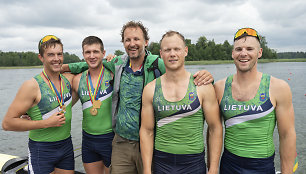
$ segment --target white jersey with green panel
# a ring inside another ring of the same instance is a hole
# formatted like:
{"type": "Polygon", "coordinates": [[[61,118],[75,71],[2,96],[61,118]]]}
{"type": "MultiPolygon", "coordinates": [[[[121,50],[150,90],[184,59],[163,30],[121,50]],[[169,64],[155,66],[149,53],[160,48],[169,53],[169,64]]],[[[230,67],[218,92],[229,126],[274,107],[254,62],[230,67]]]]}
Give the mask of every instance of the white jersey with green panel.
{"type": "Polygon", "coordinates": [[[233,75],[229,76],[226,81],[225,86],[223,97],[221,101],[220,106],[221,112],[224,119],[225,129],[225,140],[224,145],[227,150],[234,154],[242,157],[253,158],[266,158],[272,156],[274,153],[273,132],[275,127],[276,121],[276,117],[274,108],[270,100],[269,93],[270,80],[270,76],[266,74],[262,74],[261,82],[256,95],[254,98],[248,101],[236,101],[232,96],[232,85],[233,75]]]}
{"type": "MultiPolygon", "coordinates": [[[[65,119],[65,124],[60,127],[54,127],[38,129],[29,131],[29,138],[34,141],[43,142],[53,142],[63,140],[70,136],[71,128],[71,120],[72,114],[71,110],[72,104],[72,92],[70,83],[65,77],[61,75],[61,76],[64,81],[63,86],[64,90],[63,91],[64,103],[66,106],[65,119]]],[[[56,94],[51,90],[49,86],[39,74],[33,78],[38,82],[41,94],[41,99],[37,105],[29,109],[27,113],[31,118],[31,120],[44,120],[49,118],[53,114],[59,111],[60,106],[57,99],[56,94]]]]}
{"type": "Polygon", "coordinates": [[[156,81],[155,90],[153,98],[153,105],[156,125],[155,148],[157,150],[173,154],[193,154],[202,153],[204,150],[204,139],[203,135],[204,121],[204,117],[202,108],[199,100],[197,95],[197,91],[196,87],[193,82],[193,78],[191,74],[190,78],[188,88],[184,98],[177,102],[170,102],[165,99],[163,95],[161,84],[161,79],[157,77],[156,81]]]}
{"type": "MultiPolygon", "coordinates": [[[[88,87],[86,78],[88,70],[84,71],[81,76],[78,89],[78,93],[80,100],[82,104],[83,116],[82,127],[85,132],[89,134],[96,135],[100,135],[112,132],[112,123],[111,112],[112,96],[113,88],[110,82],[112,79],[111,73],[108,69],[104,68],[103,77],[102,81],[100,85],[100,90],[98,94],[97,95],[102,104],[101,104],[100,108],[97,109],[98,111],[97,115],[91,115],[90,110],[92,107],[92,103],[90,99],[88,87]]],[[[93,93],[94,89],[92,89],[93,93]]]]}

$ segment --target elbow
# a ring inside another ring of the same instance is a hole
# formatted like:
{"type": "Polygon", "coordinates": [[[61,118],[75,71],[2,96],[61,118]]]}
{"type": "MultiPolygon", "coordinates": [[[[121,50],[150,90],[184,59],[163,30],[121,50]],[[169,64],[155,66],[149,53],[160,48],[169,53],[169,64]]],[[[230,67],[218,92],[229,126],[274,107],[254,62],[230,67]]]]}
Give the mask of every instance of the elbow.
{"type": "Polygon", "coordinates": [[[2,129],[6,131],[9,131],[10,130],[8,125],[4,120],[2,123],[2,129]]]}

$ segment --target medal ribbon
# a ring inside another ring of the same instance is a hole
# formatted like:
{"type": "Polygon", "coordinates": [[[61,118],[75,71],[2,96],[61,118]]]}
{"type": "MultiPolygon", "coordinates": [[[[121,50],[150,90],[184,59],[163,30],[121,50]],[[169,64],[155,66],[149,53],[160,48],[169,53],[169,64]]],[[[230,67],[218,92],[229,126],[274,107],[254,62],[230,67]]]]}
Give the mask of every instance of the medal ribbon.
{"type": "Polygon", "coordinates": [[[100,85],[102,81],[104,74],[104,66],[102,66],[98,79],[98,83],[96,84],[96,88],[94,88],[94,92],[92,96],[92,91],[93,85],[89,71],[88,72],[87,77],[86,81],[87,79],[87,85],[89,92],[90,99],[93,104],[93,99],[96,100],[97,100],[97,94],[99,93],[100,89],[100,85]],[[90,86],[89,84],[90,82],[90,86]]]}
{"type": "MultiPolygon", "coordinates": [[[[137,71],[138,71],[142,68],[143,64],[143,62],[138,69],[137,71]]],[[[131,62],[130,60],[129,65],[129,66],[132,70],[131,62]]]]}
{"type": "Polygon", "coordinates": [[[59,93],[52,81],[50,80],[46,73],[44,69],[43,70],[43,74],[44,76],[48,81],[51,89],[56,96],[57,99],[60,106],[61,108],[64,104],[63,95],[63,87],[61,75],[59,75],[60,83],[61,84],[60,87],[60,95],[59,93]]]}

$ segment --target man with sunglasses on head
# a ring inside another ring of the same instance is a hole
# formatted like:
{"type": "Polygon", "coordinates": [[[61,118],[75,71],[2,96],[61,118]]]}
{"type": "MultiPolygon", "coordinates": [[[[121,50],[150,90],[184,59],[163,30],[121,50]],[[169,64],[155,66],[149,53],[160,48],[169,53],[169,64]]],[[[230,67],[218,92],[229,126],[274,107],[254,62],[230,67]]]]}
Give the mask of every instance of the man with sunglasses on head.
{"type": "Polygon", "coordinates": [[[254,29],[250,28],[242,28],[236,32],[234,39],[234,46],[232,51],[232,55],[236,68],[236,74],[230,76],[225,79],[216,82],[215,87],[218,101],[220,105],[221,114],[224,120],[225,130],[224,150],[221,161],[220,170],[220,174],[252,174],[256,173],[269,174],[275,174],[274,159],[275,150],[273,140],[273,134],[276,123],[278,129],[280,145],[279,149],[281,162],[281,170],[282,174],[292,174],[296,151],[296,136],[294,122],[294,111],[292,103],[292,95],[289,85],[284,81],[258,71],[257,68],[258,59],[262,56],[262,49],[260,46],[260,37],[254,29]]]}
{"type": "Polygon", "coordinates": [[[29,131],[29,149],[28,169],[29,173],[45,174],[49,173],[74,174],[74,156],[73,147],[71,139],[71,120],[72,114],[71,109],[72,105],[76,102],[75,93],[73,93],[71,85],[73,76],[68,74],[63,75],[59,74],[63,63],[63,45],[60,39],[53,35],[47,35],[39,41],[38,47],[39,51],[38,58],[43,62],[43,71],[31,79],[23,83],[8,110],[3,120],[2,124],[3,130],[18,131],[29,131]],[[23,119],[21,115],[28,114],[31,119],[23,119]]]}

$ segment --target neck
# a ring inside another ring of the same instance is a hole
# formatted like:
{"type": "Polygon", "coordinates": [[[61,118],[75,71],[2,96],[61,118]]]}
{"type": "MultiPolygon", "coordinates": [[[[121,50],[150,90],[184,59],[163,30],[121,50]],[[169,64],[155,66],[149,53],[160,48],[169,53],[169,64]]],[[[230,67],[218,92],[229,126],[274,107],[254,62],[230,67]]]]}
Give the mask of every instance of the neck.
{"type": "Polygon", "coordinates": [[[101,65],[95,68],[89,68],[89,70],[88,70],[92,79],[94,79],[98,78],[98,77],[103,66],[102,62],[101,65]]]}
{"type": "Polygon", "coordinates": [[[168,82],[181,83],[179,82],[184,81],[185,78],[189,78],[190,74],[187,70],[186,72],[186,69],[182,68],[179,70],[171,71],[168,69],[166,69],[165,78],[168,82]]]}
{"type": "Polygon", "coordinates": [[[144,61],[144,59],[145,55],[143,56],[139,57],[141,58],[135,59],[131,59],[129,58],[132,70],[135,71],[139,70],[142,65],[143,65],[144,61]]]}
{"type": "Polygon", "coordinates": [[[59,79],[60,72],[55,72],[49,71],[46,69],[44,69],[44,70],[46,74],[49,79],[50,80],[54,83],[60,80],[59,79]]]}
{"type": "Polygon", "coordinates": [[[237,71],[236,78],[236,82],[240,85],[245,85],[247,86],[257,81],[257,79],[261,76],[261,72],[260,72],[256,70],[253,71],[243,72],[244,73],[240,72],[237,71]]]}

